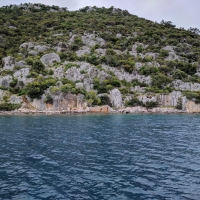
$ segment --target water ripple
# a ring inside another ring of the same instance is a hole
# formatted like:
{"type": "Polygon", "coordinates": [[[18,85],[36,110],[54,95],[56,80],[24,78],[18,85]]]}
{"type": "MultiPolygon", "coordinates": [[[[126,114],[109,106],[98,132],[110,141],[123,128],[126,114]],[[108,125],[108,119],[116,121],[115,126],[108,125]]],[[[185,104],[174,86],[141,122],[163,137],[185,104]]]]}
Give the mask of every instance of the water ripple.
{"type": "Polygon", "coordinates": [[[33,199],[70,199],[74,200],[83,199],[89,200],[102,199],[120,200],[139,199],[191,199],[198,200],[200,196],[200,115],[86,115],[84,116],[0,116],[0,199],[32,200],[33,199]]]}

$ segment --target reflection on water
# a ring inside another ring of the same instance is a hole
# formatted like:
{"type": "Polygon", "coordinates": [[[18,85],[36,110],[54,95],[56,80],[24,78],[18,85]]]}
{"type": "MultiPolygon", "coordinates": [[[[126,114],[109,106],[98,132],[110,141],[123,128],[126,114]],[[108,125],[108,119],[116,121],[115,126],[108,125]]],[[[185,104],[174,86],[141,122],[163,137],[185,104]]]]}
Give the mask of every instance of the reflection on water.
{"type": "Polygon", "coordinates": [[[200,116],[196,115],[86,115],[82,116],[0,116],[0,199],[17,199],[21,200],[32,199],[92,199],[109,199],[113,200],[122,199],[199,199],[200,193],[200,116]]]}

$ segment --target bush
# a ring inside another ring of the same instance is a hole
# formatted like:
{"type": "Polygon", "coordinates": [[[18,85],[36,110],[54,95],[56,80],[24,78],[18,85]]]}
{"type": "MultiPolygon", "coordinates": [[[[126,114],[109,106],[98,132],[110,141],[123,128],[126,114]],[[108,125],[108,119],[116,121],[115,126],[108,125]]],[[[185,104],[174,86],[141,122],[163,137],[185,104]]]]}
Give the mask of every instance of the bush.
{"type": "Polygon", "coordinates": [[[177,104],[176,109],[182,110],[182,100],[179,96],[177,104]]]}
{"type": "Polygon", "coordinates": [[[149,101],[147,102],[146,102],[145,106],[147,109],[151,108],[149,109],[156,107],[158,107],[158,102],[149,101]]]}
{"type": "Polygon", "coordinates": [[[160,56],[163,58],[167,57],[168,55],[169,57],[169,52],[166,50],[162,50],[164,49],[160,50],[160,56]]]}
{"type": "Polygon", "coordinates": [[[111,101],[110,103],[110,98],[106,95],[102,96],[100,96],[100,99],[101,101],[99,105],[105,105],[112,106],[111,101]]]}
{"type": "Polygon", "coordinates": [[[155,73],[157,74],[153,74],[152,77],[152,86],[159,88],[162,88],[166,85],[172,82],[172,79],[161,73],[155,73]]]}
{"type": "Polygon", "coordinates": [[[41,96],[44,92],[44,90],[42,86],[39,82],[31,82],[33,83],[28,83],[25,88],[25,90],[28,96],[33,99],[34,98],[40,98],[41,96]]]}
{"type": "Polygon", "coordinates": [[[43,63],[39,60],[37,60],[33,62],[32,70],[37,72],[38,73],[42,73],[40,72],[44,71],[45,67],[43,63]]]}
{"type": "Polygon", "coordinates": [[[16,104],[6,103],[2,103],[4,104],[0,104],[0,111],[10,111],[18,109],[21,107],[21,104],[16,104]]]}
{"type": "Polygon", "coordinates": [[[10,87],[14,88],[17,84],[18,83],[18,79],[16,78],[12,78],[14,79],[10,82],[9,86],[10,84],[10,87]]]}
{"type": "Polygon", "coordinates": [[[51,96],[49,94],[46,96],[45,103],[48,104],[53,104],[53,100],[51,96]]]}
{"type": "Polygon", "coordinates": [[[139,72],[143,75],[147,76],[153,74],[155,74],[159,71],[157,67],[149,66],[151,67],[145,66],[144,66],[140,68],[139,72]]]}
{"type": "Polygon", "coordinates": [[[133,97],[135,98],[130,99],[132,100],[126,101],[125,105],[128,106],[133,106],[131,107],[140,106],[144,106],[143,102],[138,99],[139,98],[133,97]]]}

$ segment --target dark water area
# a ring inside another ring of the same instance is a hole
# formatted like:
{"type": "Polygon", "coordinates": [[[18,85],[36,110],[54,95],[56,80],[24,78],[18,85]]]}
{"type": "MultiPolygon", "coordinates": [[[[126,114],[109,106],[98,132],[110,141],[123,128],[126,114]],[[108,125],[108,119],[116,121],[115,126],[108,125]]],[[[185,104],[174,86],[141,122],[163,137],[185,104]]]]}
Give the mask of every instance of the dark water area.
{"type": "Polygon", "coordinates": [[[0,199],[28,200],[39,199],[52,200],[56,199],[83,200],[99,200],[158,199],[171,199],[175,200],[184,199],[189,199],[200,200],[200,115],[86,115],[80,116],[76,116],[0,116],[0,199]]]}

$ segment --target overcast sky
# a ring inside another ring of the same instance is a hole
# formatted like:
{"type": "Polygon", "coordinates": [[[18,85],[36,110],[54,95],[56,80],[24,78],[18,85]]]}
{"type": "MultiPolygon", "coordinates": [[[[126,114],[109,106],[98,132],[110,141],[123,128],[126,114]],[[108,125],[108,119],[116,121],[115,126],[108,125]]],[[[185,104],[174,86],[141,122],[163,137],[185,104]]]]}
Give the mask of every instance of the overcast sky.
{"type": "Polygon", "coordinates": [[[8,5],[12,4],[29,3],[27,2],[34,3],[42,3],[48,5],[57,5],[62,7],[66,7],[70,10],[77,10],[80,8],[87,6],[107,7],[114,6],[114,7],[128,10],[132,14],[134,14],[140,17],[143,17],[150,20],[160,22],[162,19],[166,21],[172,21],[175,26],[179,27],[183,27],[187,29],[190,27],[196,28],[200,28],[199,12],[200,6],[200,0],[0,0],[0,6],[8,5]]]}

